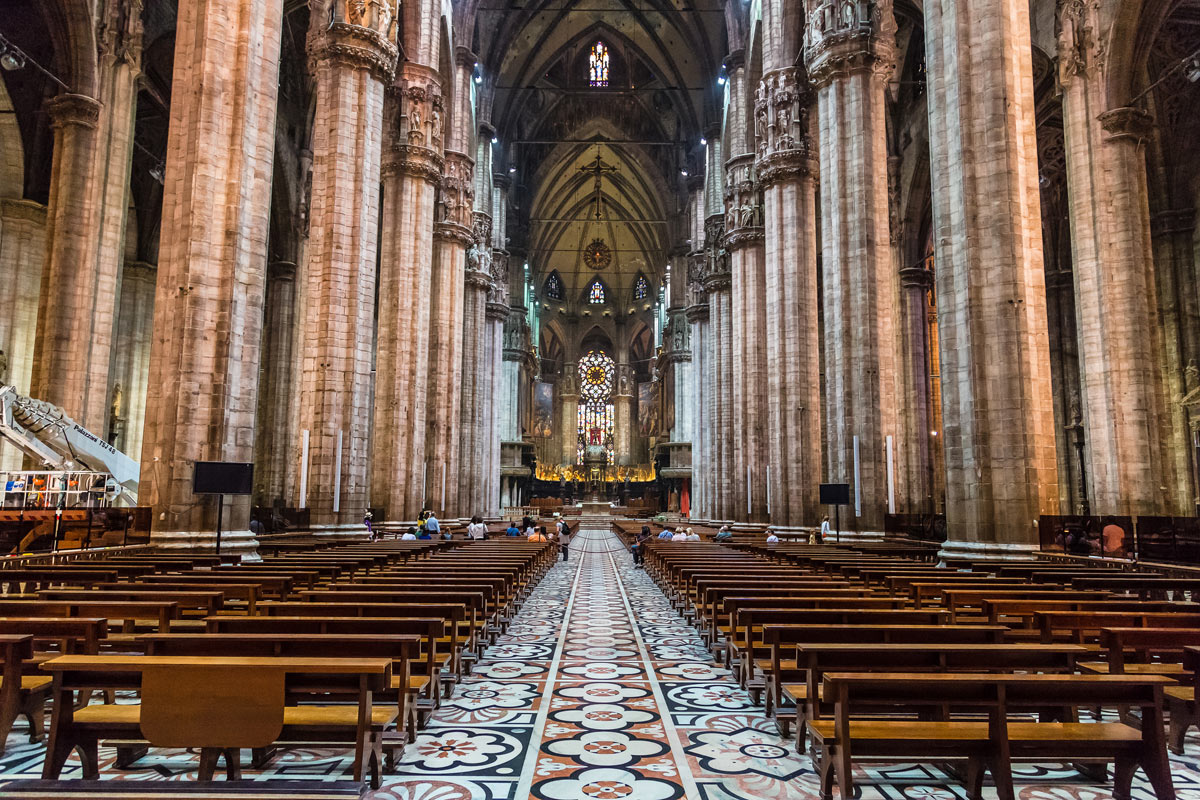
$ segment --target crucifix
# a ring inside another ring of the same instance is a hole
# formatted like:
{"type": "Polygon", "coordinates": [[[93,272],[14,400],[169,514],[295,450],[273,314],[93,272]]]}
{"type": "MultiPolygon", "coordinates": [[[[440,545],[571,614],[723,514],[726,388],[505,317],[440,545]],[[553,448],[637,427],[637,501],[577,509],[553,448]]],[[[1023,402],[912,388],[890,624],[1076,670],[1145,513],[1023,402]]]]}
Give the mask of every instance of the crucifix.
{"type": "Polygon", "coordinates": [[[598,145],[595,162],[589,166],[580,166],[579,171],[594,175],[594,181],[595,205],[594,218],[599,221],[602,217],[602,194],[601,190],[602,178],[603,173],[608,172],[616,172],[619,168],[616,166],[609,166],[602,160],[598,145]]]}

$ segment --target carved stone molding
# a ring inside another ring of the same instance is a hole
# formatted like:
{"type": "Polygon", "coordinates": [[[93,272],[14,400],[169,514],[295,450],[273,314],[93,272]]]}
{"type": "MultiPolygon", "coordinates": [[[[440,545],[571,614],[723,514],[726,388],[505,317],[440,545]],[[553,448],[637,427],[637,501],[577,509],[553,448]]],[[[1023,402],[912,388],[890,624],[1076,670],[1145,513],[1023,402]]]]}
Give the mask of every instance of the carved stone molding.
{"type": "Polygon", "coordinates": [[[758,175],[760,187],[765,190],[777,184],[789,182],[816,175],[818,171],[817,158],[809,150],[791,150],[771,153],[758,162],[758,175]]]}
{"type": "Polygon", "coordinates": [[[443,160],[441,156],[428,148],[403,145],[394,145],[389,151],[385,151],[381,171],[382,176],[406,175],[422,179],[434,186],[439,186],[442,175],[443,160]]]}
{"type": "Polygon", "coordinates": [[[468,269],[464,271],[465,284],[468,289],[478,289],[486,292],[492,285],[490,274],[472,269],[468,269]]]}
{"type": "Polygon", "coordinates": [[[726,163],[725,214],[723,246],[729,251],[758,243],[764,239],[761,191],[755,171],[754,154],[743,154],[731,159],[726,163]]]}
{"type": "Polygon", "coordinates": [[[919,266],[902,268],[899,272],[901,283],[901,287],[905,289],[918,289],[924,291],[928,291],[933,285],[934,277],[931,271],[919,266]]]}
{"type": "Polygon", "coordinates": [[[448,151],[445,155],[438,193],[435,203],[435,222],[445,222],[470,228],[474,225],[473,211],[474,199],[473,160],[462,153],[448,151]]]}
{"type": "Polygon", "coordinates": [[[99,15],[96,39],[98,52],[101,57],[111,57],[114,61],[138,65],[141,57],[143,32],[142,18],[143,6],[142,0],[109,0],[99,15]]]}
{"type": "Polygon", "coordinates": [[[809,108],[812,102],[812,95],[802,71],[795,66],[766,72],[756,90],[754,115],[755,137],[758,159],[763,160],[772,154],[788,152],[810,153],[812,149],[808,122],[809,108]]]}
{"type": "Polygon", "coordinates": [[[406,62],[402,66],[395,84],[389,88],[389,113],[386,122],[386,129],[393,148],[404,146],[427,148],[440,154],[443,148],[445,111],[440,77],[436,71],[424,66],[406,62]]]}
{"type": "Polygon", "coordinates": [[[838,77],[867,70],[882,80],[890,80],[894,68],[896,27],[891,0],[809,0],[804,42],[805,58],[810,78],[818,88],[826,86],[838,77]]]}
{"type": "Polygon", "coordinates": [[[68,126],[77,126],[94,130],[97,126],[101,104],[93,98],[84,95],[67,93],[56,96],[46,102],[45,107],[51,119],[52,128],[60,128],[68,126]]]}
{"type": "Polygon", "coordinates": [[[1190,208],[1159,212],[1151,217],[1151,228],[1153,236],[1175,234],[1190,234],[1194,232],[1196,225],[1196,210],[1190,208]]]}
{"type": "Polygon", "coordinates": [[[485,307],[485,319],[489,322],[505,322],[509,314],[509,306],[504,303],[488,301],[485,307]]]}
{"type": "Polygon", "coordinates": [[[1107,140],[1112,141],[1128,140],[1140,146],[1152,132],[1154,124],[1154,118],[1147,112],[1139,108],[1127,106],[1103,112],[1097,117],[1107,135],[1107,140]]]}
{"type": "Polygon", "coordinates": [[[699,303],[687,307],[685,311],[687,321],[691,324],[701,324],[709,321],[710,313],[707,303],[699,303]]]}
{"type": "Polygon", "coordinates": [[[478,60],[476,54],[468,47],[461,45],[455,47],[455,61],[458,66],[472,69],[473,70],[478,60]]]}
{"type": "MultiPolygon", "coordinates": [[[[322,27],[309,37],[307,48],[311,71],[316,72],[316,67],[323,62],[341,65],[354,69],[366,69],[384,84],[391,83],[395,76],[398,50],[388,35],[373,28],[348,22],[335,21],[327,27],[322,27]]],[[[350,6],[355,7],[361,4],[356,0],[351,0],[350,6]]],[[[388,2],[371,5],[387,6],[388,2]]],[[[388,22],[388,28],[392,28],[392,22],[388,22]]],[[[348,18],[358,18],[352,15],[348,18]]]]}
{"type": "Polygon", "coordinates": [[[1099,5],[1097,0],[1059,0],[1057,12],[1058,16],[1057,62],[1059,82],[1065,86],[1076,77],[1088,77],[1100,64],[1101,53],[1096,32],[1096,14],[1099,5]]]}
{"type": "Polygon", "coordinates": [[[465,226],[451,222],[435,222],[433,228],[434,240],[453,242],[461,245],[465,248],[470,247],[473,241],[471,229],[465,226]]]}
{"type": "Polygon", "coordinates": [[[275,261],[268,264],[268,281],[273,282],[277,281],[286,282],[295,280],[297,270],[297,266],[294,262],[286,261],[275,261]]]}

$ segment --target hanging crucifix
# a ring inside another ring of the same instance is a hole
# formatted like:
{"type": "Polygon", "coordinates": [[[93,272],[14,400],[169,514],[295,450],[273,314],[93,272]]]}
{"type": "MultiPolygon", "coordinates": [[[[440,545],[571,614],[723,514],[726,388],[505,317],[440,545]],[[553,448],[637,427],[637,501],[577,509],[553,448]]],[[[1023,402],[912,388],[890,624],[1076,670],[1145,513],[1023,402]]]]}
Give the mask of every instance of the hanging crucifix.
{"type": "Polygon", "coordinates": [[[602,219],[602,175],[606,172],[616,172],[619,167],[606,165],[602,160],[598,144],[595,162],[589,166],[581,166],[578,171],[594,175],[594,201],[595,207],[593,216],[597,220],[602,219]]]}

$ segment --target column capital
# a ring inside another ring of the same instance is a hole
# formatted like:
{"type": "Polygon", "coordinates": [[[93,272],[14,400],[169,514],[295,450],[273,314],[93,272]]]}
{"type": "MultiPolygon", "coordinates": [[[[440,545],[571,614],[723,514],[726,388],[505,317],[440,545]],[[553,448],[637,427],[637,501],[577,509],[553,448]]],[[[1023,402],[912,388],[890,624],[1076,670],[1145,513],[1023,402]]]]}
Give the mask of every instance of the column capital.
{"type": "Polygon", "coordinates": [[[708,322],[710,313],[707,303],[697,303],[686,308],[685,312],[687,321],[691,324],[699,324],[708,322]]]}
{"type": "Polygon", "coordinates": [[[473,70],[477,62],[477,55],[466,46],[458,45],[455,49],[455,62],[457,66],[469,68],[473,70]]]}
{"type": "Polygon", "coordinates": [[[297,270],[297,266],[295,262],[287,261],[275,261],[268,264],[268,281],[291,281],[295,279],[297,270]]]}
{"type": "MultiPolygon", "coordinates": [[[[385,10],[375,21],[362,15],[351,14],[350,19],[361,20],[364,24],[358,24],[348,21],[335,21],[328,26],[316,29],[310,34],[307,49],[311,70],[315,73],[317,64],[324,62],[368,71],[385,84],[394,80],[399,49],[388,39],[387,32],[393,26],[389,15],[385,10]],[[372,22],[383,24],[383,32],[371,26],[372,22]]],[[[387,4],[380,4],[379,8],[385,8],[387,4]]],[[[371,4],[372,9],[378,8],[375,4],[371,4]]]]}
{"type": "Polygon", "coordinates": [[[470,228],[455,222],[442,221],[433,223],[433,232],[435,240],[458,243],[465,248],[470,247],[473,242],[472,232],[470,228]]]}
{"type": "Polygon", "coordinates": [[[740,48],[730,52],[724,59],[724,64],[728,72],[732,72],[744,66],[745,62],[745,50],[740,48]]]}
{"type": "Polygon", "coordinates": [[[817,159],[809,149],[796,149],[767,154],[758,164],[759,185],[765,190],[777,184],[789,182],[817,174],[817,159]]]}
{"type": "Polygon", "coordinates": [[[1151,133],[1154,125],[1154,118],[1147,112],[1137,107],[1127,106],[1102,112],[1097,118],[1107,135],[1108,141],[1129,140],[1138,145],[1142,144],[1151,133]]]}
{"type": "Polygon", "coordinates": [[[902,288],[926,291],[932,287],[934,281],[934,277],[932,272],[923,266],[903,267],[899,272],[902,288]]]}
{"type": "Polygon", "coordinates": [[[485,307],[485,319],[489,322],[497,322],[502,323],[506,321],[509,313],[509,306],[503,303],[488,301],[485,307]]]}
{"type": "Polygon", "coordinates": [[[874,3],[847,4],[834,0],[815,0],[808,15],[804,52],[809,75],[818,89],[827,86],[838,77],[866,71],[885,81],[890,79],[895,65],[895,44],[896,26],[890,0],[879,0],[874,3]]]}
{"type": "Polygon", "coordinates": [[[419,178],[436,187],[441,182],[443,158],[429,148],[399,144],[394,144],[384,155],[381,171],[382,176],[403,175],[419,178]]]}
{"type": "Polygon", "coordinates": [[[1196,209],[1192,208],[1168,210],[1156,213],[1151,218],[1151,227],[1154,235],[1165,234],[1190,233],[1196,229],[1196,209]]]}
{"type": "Polygon", "coordinates": [[[512,184],[512,180],[507,173],[493,173],[493,186],[498,189],[505,190],[509,189],[512,184]]]}
{"type": "Polygon", "coordinates": [[[756,90],[754,115],[755,137],[758,143],[759,177],[764,188],[785,179],[815,173],[815,161],[808,122],[812,93],[799,67],[788,67],[766,72],[756,90]]]}
{"type": "Polygon", "coordinates": [[[400,67],[395,83],[388,86],[385,110],[385,130],[394,149],[404,145],[429,149],[441,158],[444,140],[444,105],[440,75],[429,67],[405,61],[400,67]]]}
{"type": "Polygon", "coordinates": [[[764,237],[761,190],[756,177],[753,152],[733,157],[726,162],[726,185],[724,196],[726,207],[723,244],[726,249],[732,250],[762,242],[764,237]]]}
{"type": "Polygon", "coordinates": [[[467,155],[453,151],[445,151],[435,206],[435,223],[449,223],[455,226],[469,229],[473,228],[474,184],[473,176],[474,161],[467,155]]]}
{"type": "Polygon", "coordinates": [[[479,289],[485,291],[491,288],[492,282],[490,274],[486,272],[472,269],[468,269],[464,271],[465,285],[469,288],[479,289]]]}
{"type": "Polygon", "coordinates": [[[702,172],[698,173],[694,173],[689,175],[686,182],[686,188],[689,193],[693,193],[701,191],[704,186],[706,175],[702,172]]]}
{"type": "Polygon", "coordinates": [[[70,126],[77,126],[93,130],[97,127],[101,103],[94,98],[80,94],[67,93],[58,95],[46,101],[45,107],[50,116],[52,127],[59,128],[70,126]]]}

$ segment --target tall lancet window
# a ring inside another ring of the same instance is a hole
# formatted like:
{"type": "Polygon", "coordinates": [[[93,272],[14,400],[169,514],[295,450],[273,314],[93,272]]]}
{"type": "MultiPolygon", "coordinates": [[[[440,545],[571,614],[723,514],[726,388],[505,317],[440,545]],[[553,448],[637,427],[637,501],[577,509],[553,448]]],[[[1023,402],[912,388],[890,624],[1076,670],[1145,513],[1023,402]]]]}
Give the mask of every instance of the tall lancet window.
{"type": "Polygon", "coordinates": [[[578,449],[577,454],[578,462],[582,463],[585,448],[591,445],[604,446],[609,464],[613,462],[614,407],[611,396],[614,388],[615,366],[613,360],[605,352],[592,350],[579,361],[578,449]]]}
{"type": "Polygon", "coordinates": [[[605,303],[605,290],[603,285],[599,280],[595,280],[591,285],[589,291],[589,304],[601,305],[605,303]]]}
{"type": "Polygon", "coordinates": [[[607,87],[609,80],[609,56],[606,45],[598,40],[591,48],[589,63],[589,84],[593,87],[607,87]]]}
{"type": "Polygon", "coordinates": [[[648,282],[644,276],[639,275],[634,286],[634,300],[645,300],[649,293],[649,286],[648,282]]]}

